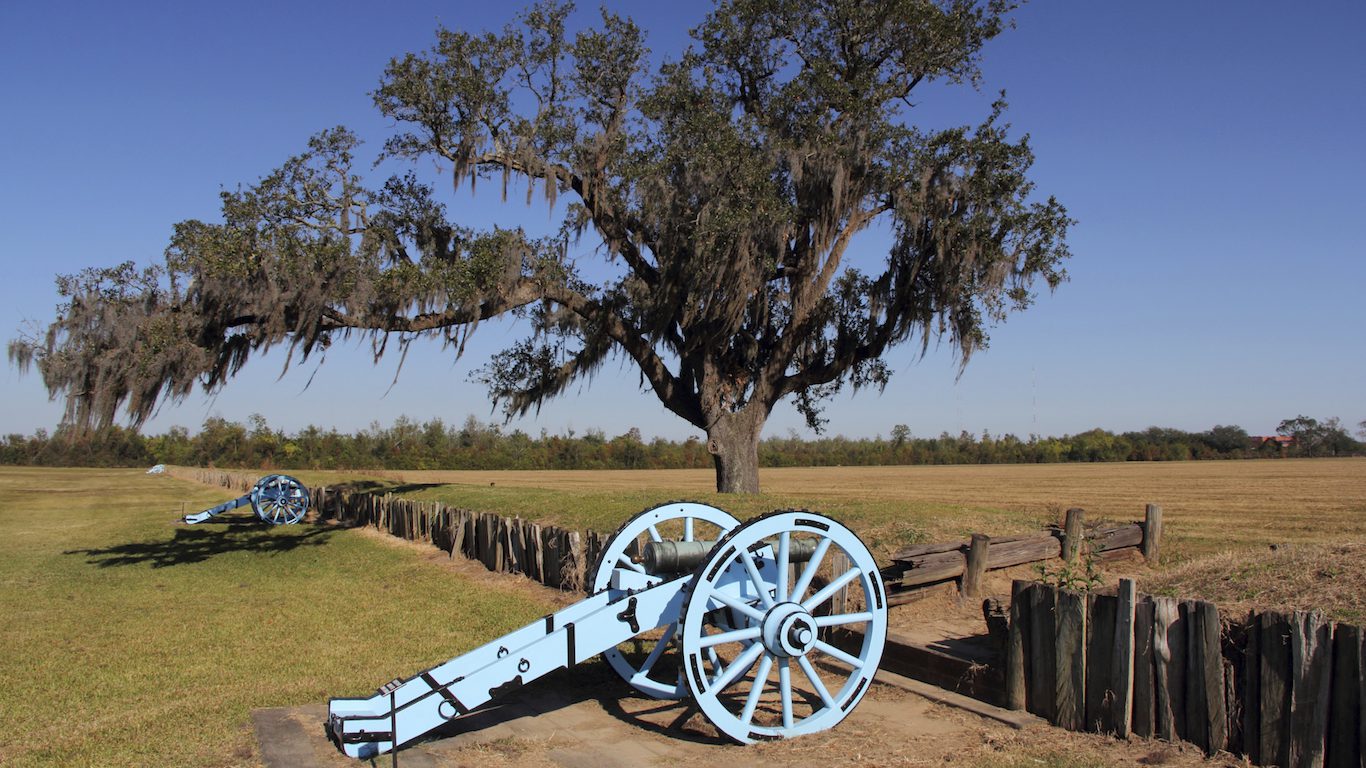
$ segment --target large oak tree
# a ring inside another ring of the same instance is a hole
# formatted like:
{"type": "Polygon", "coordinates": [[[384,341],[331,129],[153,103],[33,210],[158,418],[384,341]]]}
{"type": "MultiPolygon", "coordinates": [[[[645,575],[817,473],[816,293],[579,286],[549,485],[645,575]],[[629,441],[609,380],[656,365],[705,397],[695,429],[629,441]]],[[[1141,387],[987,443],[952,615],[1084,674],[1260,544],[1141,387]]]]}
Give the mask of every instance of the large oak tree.
{"type": "Polygon", "coordinates": [[[1069,217],[1054,198],[1039,199],[1027,174],[1034,158],[1025,138],[1011,138],[999,101],[977,126],[925,129],[911,121],[918,89],[930,84],[978,87],[982,47],[1010,25],[1002,0],[732,0],[720,3],[692,34],[691,47],[652,69],[643,32],[632,20],[604,12],[598,26],[569,36],[566,4],[537,4],[497,34],[441,29],[431,49],[391,60],[373,97],[377,108],[400,127],[384,144],[384,156],[442,168],[454,184],[516,186],[565,214],[558,235],[536,240],[515,229],[471,229],[452,220],[433,185],[411,172],[368,187],[352,167],[358,139],[342,127],[319,133],[304,152],[249,188],[223,193],[222,223],[179,222],[162,263],[142,270],[128,264],[58,278],[63,303],[48,331],[11,342],[9,356],[23,367],[36,362],[53,397],[66,396],[66,423],[79,428],[108,426],[122,407],[137,426],[163,401],[222,386],[254,355],[277,344],[304,358],[353,333],[371,339],[376,357],[426,335],[440,337],[456,355],[480,321],[512,312],[525,319],[528,336],[493,358],[478,374],[508,414],[525,414],[617,355],[630,359],[664,407],[706,433],[722,492],[757,492],[757,444],[769,413],[787,397],[819,428],[821,401],[843,387],[886,386],[889,373],[881,358],[893,345],[948,340],[963,363],[986,344],[988,327],[1031,302],[1038,280],[1055,287],[1062,279],[1069,217]],[[578,268],[590,255],[601,259],[589,281],[578,268]]]}

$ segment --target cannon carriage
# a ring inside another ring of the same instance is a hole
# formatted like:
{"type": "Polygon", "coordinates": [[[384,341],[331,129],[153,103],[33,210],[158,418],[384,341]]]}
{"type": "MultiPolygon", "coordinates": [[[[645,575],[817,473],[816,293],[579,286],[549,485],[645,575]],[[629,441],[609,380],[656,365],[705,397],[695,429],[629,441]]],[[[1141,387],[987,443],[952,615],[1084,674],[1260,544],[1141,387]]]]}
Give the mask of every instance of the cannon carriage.
{"type": "Polygon", "coordinates": [[[740,743],[787,738],[825,730],[844,720],[867,691],[881,659],[887,624],[887,605],[876,563],[865,545],[843,524],[808,511],[779,511],[741,523],[721,509],[691,502],[673,502],[642,512],[625,523],[606,544],[593,575],[592,594],[584,600],[410,678],[396,680],[366,698],[332,698],[326,730],[340,749],[354,758],[369,758],[391,751],[549,673],[600,656],[628,683],[645,695],[663,699],[691,698],[720,733],[740,743]],[[833,643],[832,632],[848,629],[852,643],[833,643]],[[848,596],[836,606],[832,599],[839,592],[848,596]]]}

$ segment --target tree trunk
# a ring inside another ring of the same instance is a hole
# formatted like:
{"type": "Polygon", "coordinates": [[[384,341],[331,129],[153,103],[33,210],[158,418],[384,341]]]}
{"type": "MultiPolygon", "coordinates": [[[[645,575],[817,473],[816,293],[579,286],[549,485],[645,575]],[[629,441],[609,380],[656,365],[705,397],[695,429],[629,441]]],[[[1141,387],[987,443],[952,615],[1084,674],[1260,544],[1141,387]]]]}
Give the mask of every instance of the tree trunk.
{"type": "Polygon", "coordinates": [[[759,493],[758,464],[758,445],[766,414],[747,408],[735,413],[729,413],[716,420],[708,430],[708,450],[712,455],[716,471],[717,493],[759,493]]]}

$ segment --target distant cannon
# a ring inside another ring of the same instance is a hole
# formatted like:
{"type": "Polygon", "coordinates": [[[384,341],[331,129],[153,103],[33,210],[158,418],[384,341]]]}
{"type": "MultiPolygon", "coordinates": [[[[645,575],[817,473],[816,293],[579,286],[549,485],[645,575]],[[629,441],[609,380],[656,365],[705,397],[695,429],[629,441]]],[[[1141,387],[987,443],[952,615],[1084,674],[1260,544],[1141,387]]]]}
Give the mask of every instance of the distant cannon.
{"type": "Polygon", "coordinates": [[[249,504],[260,520],[271,525],[286,525],[298,523],[305,516],[310,504],[310,497],[307,488],[298,480],[288,475],[272,474],[261,478],[246,495],[200,512],[183,516],[182,522],[189,524],[199,523],[224,512],[249,504]]]}

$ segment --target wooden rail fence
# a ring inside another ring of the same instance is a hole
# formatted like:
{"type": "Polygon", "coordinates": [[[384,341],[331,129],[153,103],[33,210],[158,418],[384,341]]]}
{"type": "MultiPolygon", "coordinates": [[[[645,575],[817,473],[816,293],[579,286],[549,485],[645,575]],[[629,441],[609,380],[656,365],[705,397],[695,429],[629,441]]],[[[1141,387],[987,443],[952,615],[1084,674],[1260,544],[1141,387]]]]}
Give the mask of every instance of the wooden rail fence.
{"type": "Polygon", "coordinates": [[[1131,549],[1138,549],[1150,563],[1156,563],[1159,557],[1162,525],[1162,509],[1157,504],[1147,504],[1143,521],[1123,525],[1086,528],[1084,510],[1078,508],[1068,509],[1063,527],[1052,527],[1044,534],[992,538],[982,534],[973,534],[970,539],[917,545],[903,548],[892,555],[892,564],[881,569],[887,588],[889,604],[896,605],[917,599],[921,589],[958,579],[962,595],[970,597],[976,596],[984,572],[1025,564],[1060,559],[1074,561],[1084,548],[1100,559],[1127,557],[1131,549]]]}
{"type": "Polygon", "coordinates": [[[1007,706],[1027,710],[1067,729],[1189,741],[1211,754],[1221,750],[1241,754],[1257,765],[1351,767],[1365,766],[1366,724],[1366,649],[1361,628],[1327,621],[1320,612],[1266,612],[1222,618],[1213,603],[1137,594],[1133,581],[1124,579],[1115,594],[1081,594],[1034,582],[1014,581],[1005,674],[1007,706]]]}

